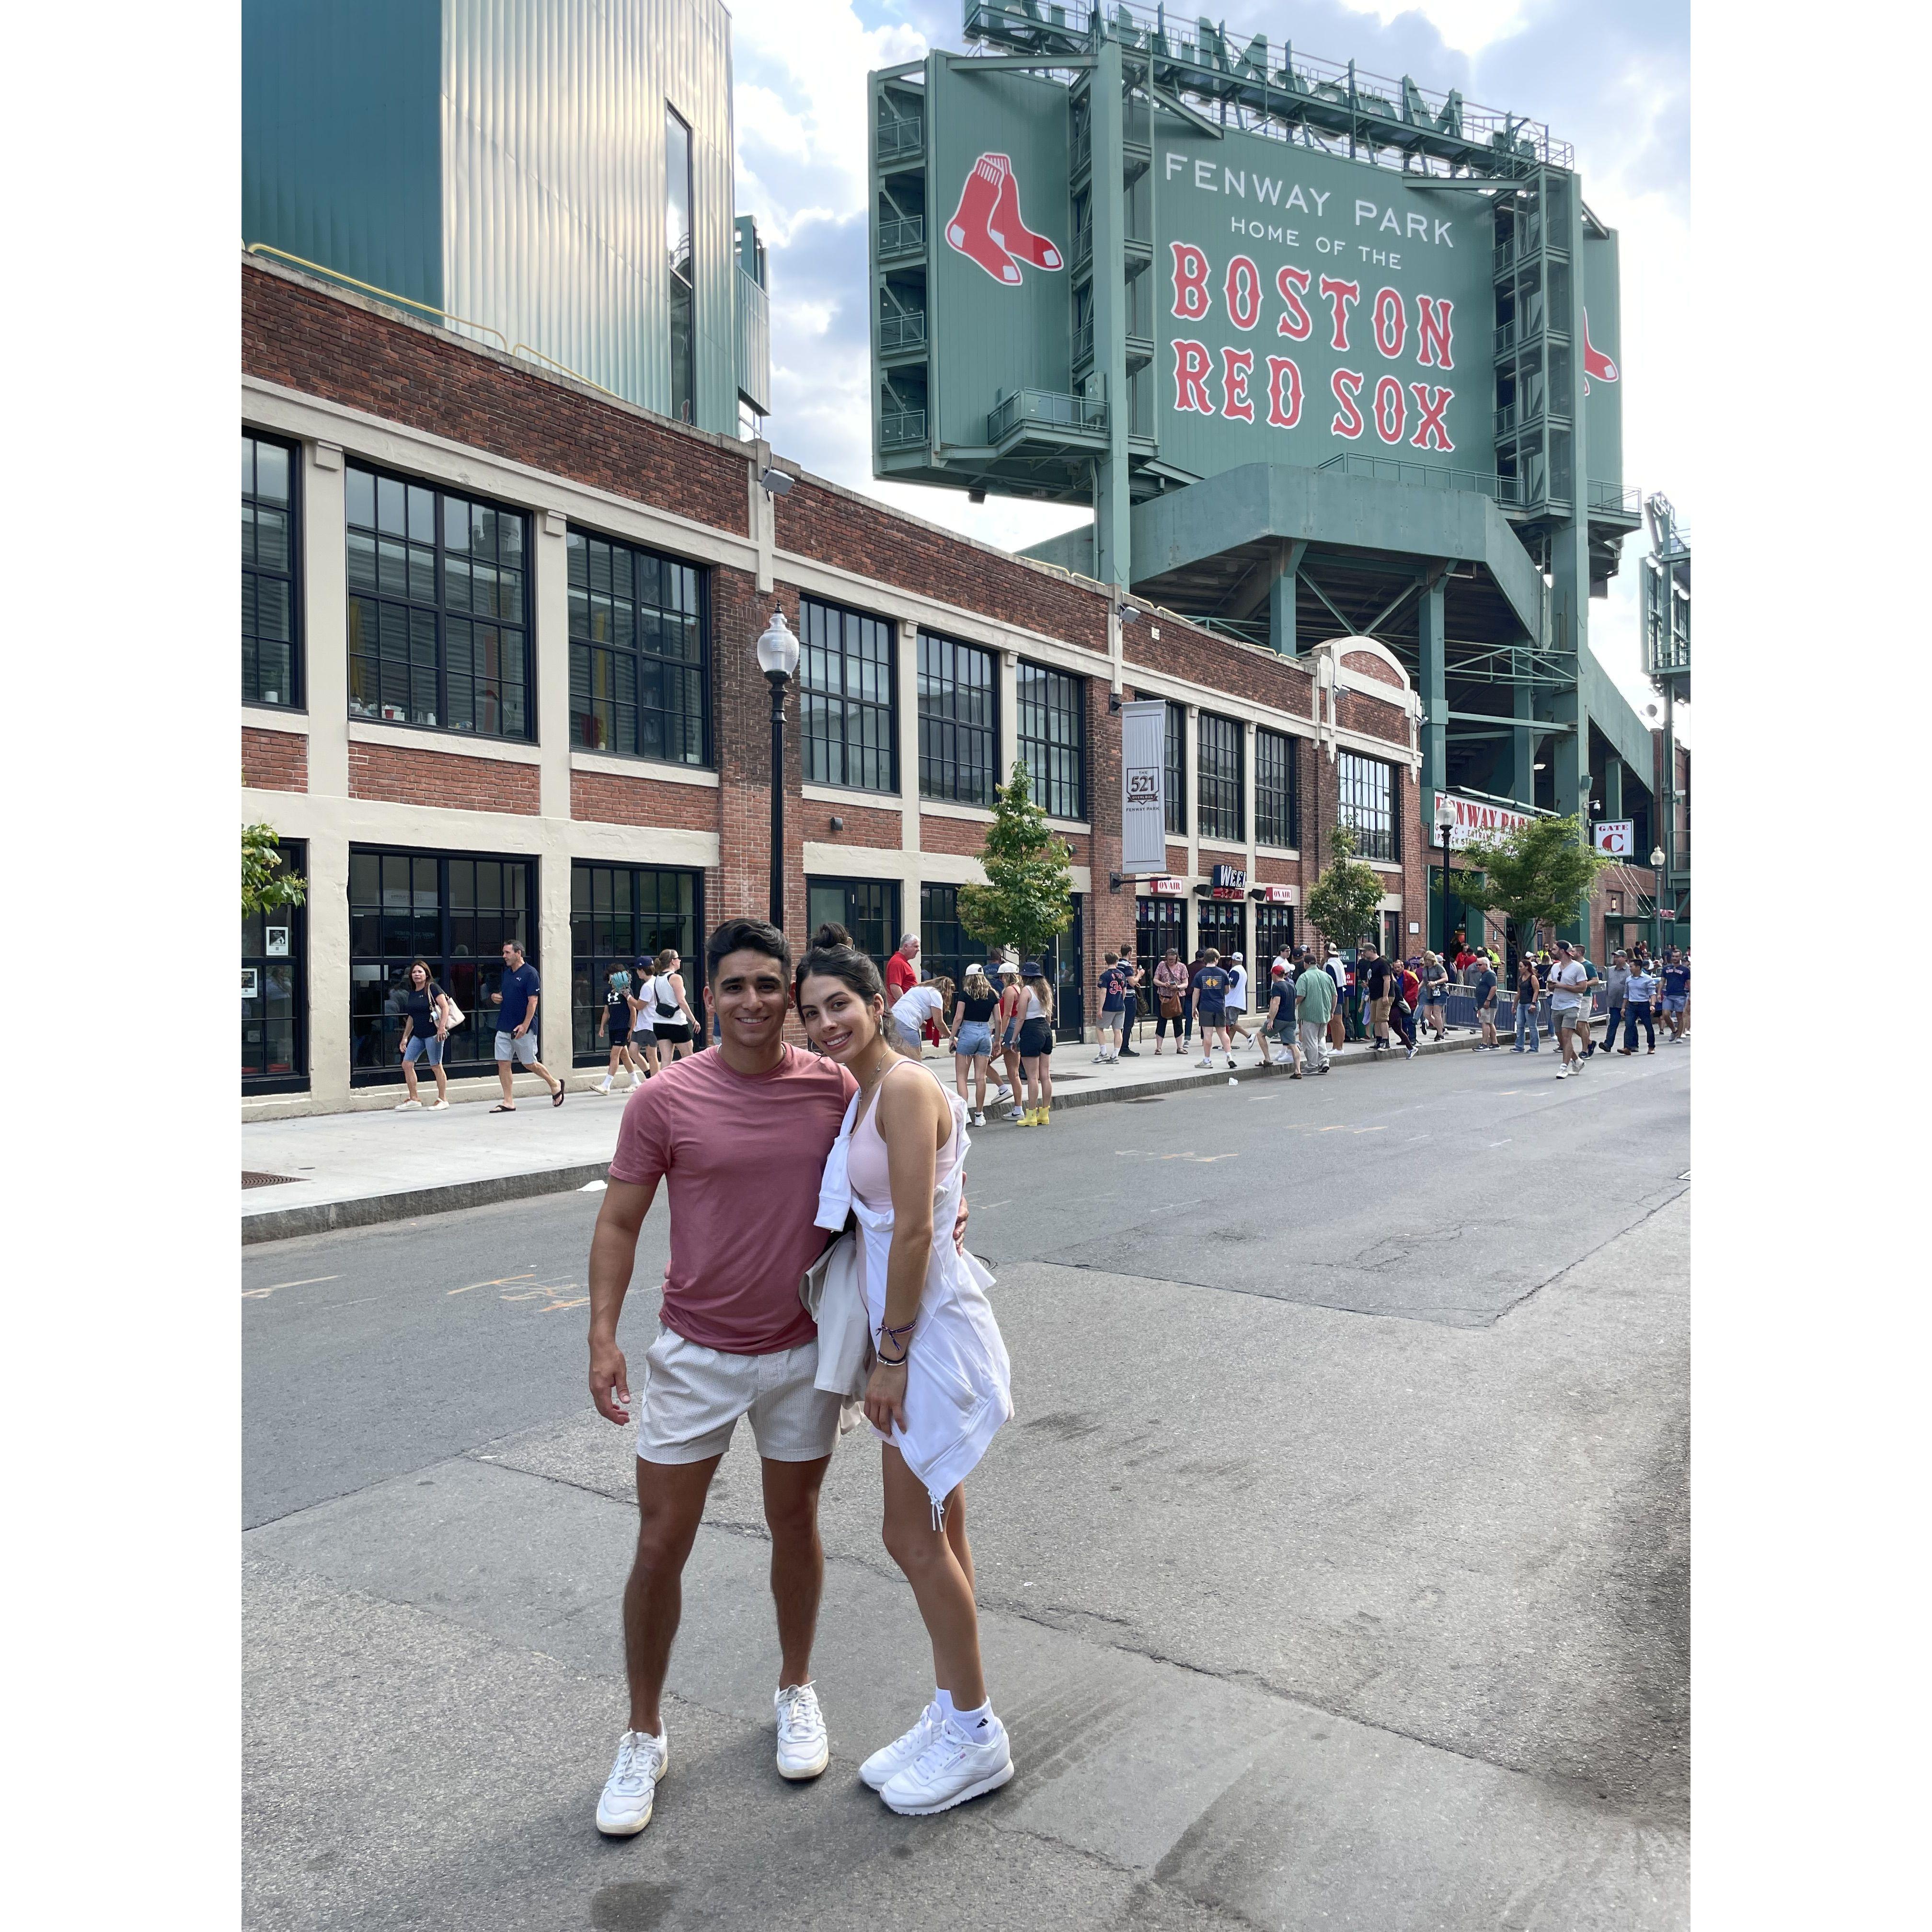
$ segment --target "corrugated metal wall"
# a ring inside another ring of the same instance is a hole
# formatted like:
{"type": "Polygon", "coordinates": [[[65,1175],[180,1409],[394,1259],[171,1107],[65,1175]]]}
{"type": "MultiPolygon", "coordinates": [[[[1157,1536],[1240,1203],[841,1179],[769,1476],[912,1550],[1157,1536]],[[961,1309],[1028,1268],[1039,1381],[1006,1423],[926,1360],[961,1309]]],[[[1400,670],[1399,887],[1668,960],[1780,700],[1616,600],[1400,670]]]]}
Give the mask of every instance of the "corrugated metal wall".
{"type": "Polygon", "coordinates": [[[442,130],[437,104],[442,36],[441,0],[243,0],[242,240],[263,243],[433,307],[442,303],[442,130]]]}
{"type": "Polygon", "coordinates": [[[444,0],[442,46],[442,280],[451,310],[482,320],[640,406],[668,412],[670,392],[665,240],[664,110],[668,103],[692,128],[697,420],[701,427],[734,434],[737,426],[738,307],[734,230],[730,16],[718,0],[444,0]]]}

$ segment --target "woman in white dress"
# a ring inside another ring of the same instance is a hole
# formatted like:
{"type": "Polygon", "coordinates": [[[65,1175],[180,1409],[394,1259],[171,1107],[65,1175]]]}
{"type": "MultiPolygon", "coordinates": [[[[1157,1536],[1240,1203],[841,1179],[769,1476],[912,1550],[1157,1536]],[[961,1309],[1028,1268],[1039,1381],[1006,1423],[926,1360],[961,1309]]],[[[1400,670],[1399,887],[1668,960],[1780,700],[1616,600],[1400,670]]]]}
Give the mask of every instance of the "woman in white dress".
{"type": "Polygon", "coordinates": [[[1003,1786],[1014,1775],[1006,1731],[991,1707],[980,1658],[971,1552],[966,1538],[963,1481],[1012,1412],[1008,1357],[985,1292],[992,1278],[950,1238],[964,1180],[965,1104],[920,1062],[902,1057],[890,1042],[880,974],[840,927],[822,926],[796,971],[794,995],[812,1043],[850,1072],[860,1084],[827,1163],[819,1222],[836,1228],[856,1217],[864,1292],[877,1355],[865,1396],[865,1412],[882,1445],[885,1545],[910,1583],[932,1646],[934,1696],[910,1730],[866,1761],[860,1775],[896,1812],[926,1816],[1003,1786]]]}

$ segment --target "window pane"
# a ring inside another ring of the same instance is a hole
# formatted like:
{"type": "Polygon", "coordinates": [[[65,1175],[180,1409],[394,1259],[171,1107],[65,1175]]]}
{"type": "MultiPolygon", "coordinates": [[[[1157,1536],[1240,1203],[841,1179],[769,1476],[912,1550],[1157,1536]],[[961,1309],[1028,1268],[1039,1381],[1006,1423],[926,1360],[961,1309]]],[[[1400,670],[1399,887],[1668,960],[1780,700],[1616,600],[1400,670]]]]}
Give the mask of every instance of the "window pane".
{"type": "Polygon", "coordinates": [[[370,530],[375,524],[374,506],[375,478],[371,472],[351,466],[346,474],[346,520],[352,524],[370,530]]]}

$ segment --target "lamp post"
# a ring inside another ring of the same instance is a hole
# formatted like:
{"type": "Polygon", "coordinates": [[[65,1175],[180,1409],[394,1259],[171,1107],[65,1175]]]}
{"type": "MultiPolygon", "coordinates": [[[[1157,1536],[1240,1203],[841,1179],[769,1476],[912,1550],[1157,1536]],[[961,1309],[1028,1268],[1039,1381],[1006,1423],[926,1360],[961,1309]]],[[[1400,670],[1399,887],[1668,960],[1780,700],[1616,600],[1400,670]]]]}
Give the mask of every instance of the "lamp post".
{"type": "Polygon", "coordinates": [[[1661,918],[1662,906],[1667,883],[1664,869],[1667,862],[1667,854],[1660,845],[1654,848],[1650,856],[1650,862],[1654,874],[1654,927],[1655,930],[1655,952],[1660,960],[1664,951],[1661,934],[1661,918]]]}
{"type": "Polygon", "coordinates": [[[1449,951],[1448,940],[1450,930],[1449,902],[1450,838],[1456,820],[1454,808],[1445,795],[1438,793],[1435,820],[1442,850],[1442,862],[1441,953],[1446,960],[1449,951]]]}
{"type": "Polygon", "coordinates": [[[772,733],[770,922],[782,932],[784,926],[784,705],[785,687],[796,670],[800,654],[799,640],[789,629],[782,610],[774,610],[768,627],[756,641],[756,660],[770,685],[772,694],[772,733]]]}

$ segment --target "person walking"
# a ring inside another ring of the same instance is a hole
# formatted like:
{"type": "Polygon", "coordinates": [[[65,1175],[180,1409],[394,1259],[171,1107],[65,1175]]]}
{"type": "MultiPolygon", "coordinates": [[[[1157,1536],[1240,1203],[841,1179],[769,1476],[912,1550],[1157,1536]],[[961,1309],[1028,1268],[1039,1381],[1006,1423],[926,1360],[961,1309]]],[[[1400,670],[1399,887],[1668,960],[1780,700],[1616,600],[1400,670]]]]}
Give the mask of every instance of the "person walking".
{"type": "Polygon", "coordinates": [[[500,1008],[495,1041],[495,1058],[502,1089],[502,1100],[489,1111],[494,1114],[517,1111],[513,1089],[513,1063],[537,1072],[550,1090],[552,1106],[562,1106],[565,1096],[564,1082],[554,1076],[537,1058],[537,1037],[535,1024],[540,997],[539,979],[535,968],[526,963],[523,946],[516,940],[506,940],[501,947],[505,969],[499,990],[491,994],[491,1003],[500,1008]]]}
{"type": "Polygon", "coordinates": [[[886,962],[884,977],[889,1012],[908,991],[920,982],[920,974],[914,964],[921,948],[918,936],[909,933],[901,935],[896,950],[886,962]]]}
{"type": "Polygon", "coordinates": [[[1028,1101],[1019,1125],[1046,1128],[1051,1125],[1052,1089],[1050,1060],[1053,1047],[1054,992],[1038,961],[1028,959],[1021,964],[1019,1054],[1028,1101]]]}
{"type": "Polygon", "coordinates": [[[968,966],[952,1016],[952,1028],[956,1088],[963,1102],[967,1097],[969,1072],[976,1083],[970,1124],[982,1126],[986,1124],[985,1112],[992,1050],[992,1022],[999,1003],[999,994],[980,964],[968,966]]]}
{"type": "Polygon", "coordinates": [[[1183,1054],[1183,1040],[1190,986],[1188,969],[1180,959],[1178,949],[1169,946],[1154,970],[1154,982],[1156,1010],[1156,1058],[1163,1053],[1168,1028],[1172,1028],[1177,1056],[1183,1054]]]}
{"type": "Polygon", "coordinates": [[[1226,963],[1230,981],[1225,1010],[1227,1023],[1226,1030],[1230,1052],[1236,1044],[1252,1044],[1252,1034],[1246,1024],[1250,1015],[1249,976],[1241,952],[1231,952],[1226,963]]]}
{"type": "Polygon", "coordinates": [[[666,948],[657,955],[653,980],[654,1030],[662,1066],[692,1055],[705,1032],[689,1005],[681,971],[681,956],[675,949],[666,948]]]}
{"type": "MultiPolygon", "coordinates": [[[[1654,1020],[1660,995],[1660,982],[1646,962],[1630,974],[1623,1004],[1624,1037],[1620,1052],[1626,1058],[1636,1054],[1637,1028],[1641,1022],[1646,1037],[1648,1053],[1654,1054],[1656,1045],[1654,1020]]],[[[1606,1032],[1606,1044],[1611,1036],[1606,1032]]]]}
{"type": "Polygon", "coordinates": [[[1391,1025],[1406,1052],[1406,1058],[1412,1060],[1418,1049],[1418,1017],[1420,1004],[1420,980],[1413,962],[1391,962],[1394,994],[1390,1015],[1391,1025]]]}
{"type": "Polygon", "coordinates": [[[1666,951],[1661,978],[1661,999],[1662,1010],[1671,1043],[1678,1043],[1688,1033],[1688,1012],[1690,985],[1690,968],[1688,956],[1672,947],[1666,951]]]}
{"type": "Polygon", "coordinates": [[[630,1051],[634,1088],[658,1072],[658,1058],[656,1032],[655,956],[646,955],[635,960],[629,992],[632,1012],[630,1051]]]}
{"type": "Polygon", "coordinates": [[[1204,1056],[1198,1064],[1203,1068],[1211,1068],[1214,1046],[1219,1036],[1229,1070],[1234,1069],[1232,1037],[1228,1030],[1226,1001],[1232,982],[1229,970],[1221,964],[1217,948],[1205,948],[1199,970],[1194,974],[1194,989],[1204,1056]]]}
{"type": "Polygon", "coordinates": [[[1296,1008],[1302,1056],[1306,1070],[1314,1074],[1325,1074],[1330,1067],[1330,1021],[1334,1012],[1339,992],[1333,973],[1309,956],[1295,983],[1296,1008]]]}
{"type": "Polygon", "coordinates": [[[1124,955],[1120,962],[1128,976],[1124,990],[1121,1023],[1122,1042],[1120,1057],[1140,1057],[1132,1042],[1139,1016],[1141,998],[1145,981],[1145,974],[1136,959],[1124,955]]]}
{"type": "Polygon", "coordinates": [[[942,1019],[952,1003],[954,988],[951,980],[942,976],[930,982],[914,985],[901,994],[890,1010],[889,1028],[899,1050],[915,1060],[923,1058],[923,1034],[928,1024],[942,1019]]]}
{"type": "Polygon", "coordinates": [[[1447,1004],[1450,974],[1440,956],[1432,950],[1424,950],[1420,976],[1425,1024],[1438,1042],[1447,1037],[1447,1004]]]}
{"type": "Polygon", "coordinates": [[[1269,1004],[1265,1016],[1263,1053],[1268,1065],[1292,1066],[1294,1078],[1303,1078],[1302,1055],[1296,1037],[1296,996],[1294,981],[1285,964],[1277,959],[1271,969],[1269,1004]],[[1265,1043],[1270,1039],[1274,1043],[1271,1049],[1265,1043]]]}
{"type": "MultiPolygon", "coordinates": [[[[607,1041],[609,1064],[596,1090],[601,1094],[610,1094],[615,1076],[620,1070],[631,1067],[630,1041],[632,1013],[629,972],[621,962],[613,962],[607,973],[607,987],[596,1035],[607,1041]]],[[[633,1069],[632,1084],[637,1084],[637,1076],[633,1069]]]]}
{"type": "Polygon", "coordinates": [[[614,1766],[596,1808],[596,1828],[608,1836],[633,1836],[649,1826],[668,1750],[660,1702],[681,1613],[681,1576],[695,1539],[710,1483],[742,1418],[748,1416],[759,1458],[778,1640],[776,1768],[788,1780],[817,1777],[829,1763],[829,1742],[809,1667],[824,1572],[817,1514],[820,1485],[839,1431],[842,1396],[818,1387],[818,1330],[799,1294],[801,1277],[826,1244],[815,1222],[826,1165],[859,1083],[836,1060],[788,1045],[783,1034],[792,990],[790,950],[782,935],[764,922],[736,919],[718,926],[706,945],[705,1005],[721,1022],[718,1049],[679,1059],[626,1105],[590,1249],[588,1382],[598,1413],[620,1426],[637,1422],[638,1543],[623,1599],[624,1654],[630,1706],[614,1766]],[[635,1405],[617,1331],[642,1225],[662,1182],[668,1187],[671,1228],[658,1329],[635,1405]]]}
{"type": "Polygon", "coordinates": [[[1106,1064],[1118,1059],[1124,1016],[1125,996],[1127,975],[1119,964],[1119,956],[1111,950],[1104,954],[1104,964],[1097,981],[1101,997],[1097,1035],[1099,1050],[1094,1057],[1096,1064],[1106,1064]]]}
{"type": "Polygon", "coordinates": [[[1606,1055],[1616,1048],[1618,1034],[1622,1028],[1628,988],[1633,972],[1628,954],[1621,949],[1613,952],[1605,980],[1606,1007],[1606,1023],[1602,1045],[1606,1055]]]}
{"type": "Polygon", "coordinates": [[[1373,1041],[1372,1052],[1379,1053],[1389,1049],[1390,1016],[1393,1004],[1390,968],[1372,944],[1360,947],[1357,960],[1357,978],[1367,1007],[1367,1027],[1373,1041]]]}
{"type": "Polygon", "coordinates": [[[1022,1023],[1022,1008],[1024,996],[1017,963],[1003,959],[998,968],[1002,996],[995,1016],[998,1030],[996,1046],[1006,1077],[998,1096],[1008,1105],[1007,1119],[1015,1124],[1025,1123],[1028,1112],[1022,1103],[1024,1083],[1018,1046],[1022,1023]]]}
{"type": "Polygon", "coordinates": [[[860,1777],[896,1814],[930,1816],[1006,1784],[1016,1774],[1009,1741],[988,1696],[982,1660],[963,1485],[1012,1412],[1009,1357],[986,1293],[993,1278],[944,1234],[962,1197],[969,1143],[963,1104],[928,1069],[896,1057],[883,1031],[884,992],[871,964],[837,928],[821,928],[795,975],[796,1004],[809,1039],[857,1082],[826,1170],[817,1218],[820,1228],[836,1231],[856,1216],[862,1289],[877,1353],[864,1397],[865,1414],[881,1445],[884,1544],[910,1586],[930,1643],[935,1679],[933,1696],[911,1727],[863,1761],[860,1777]]]}
{"type": "Polygon", "coordinates": [[[1498,1004],[1498,977],[1494,965],[1485,951],[1475,955],[1471,969],[1474,975],[1473,986],[1480,1038],[1472,1050],[1493,1052],[1499,1050],[1495,1020],[1498,1004]]]}
{"type": "Polygon", "coordinates": [[[1515,986],[1514,1016],[1515,1043],[1512,1052],[1534,1053],[1540,1051],[1537,1011],[1543,990],[1534,954],[1526,947],[1520,954],[1515,986]],[[1527,1048],[1524,1042],[1527,1032],[1527,1048]]]}
{"type": "Polygon", "coordinates": [[[410,968],[404,1000],[405,1022],[400,1048],[406,1096],[394,1111],[422,1110],[415,1064],[419,1058],[427,1061],[434,1077],[438,1096],[430,1111],[448,1110],[447,1080],[443,1063],[451,1008],[448,996],[434,979],[427,962],[418,958],[410,968]]]}
{"type": "Polygon", "coordinates": [[[1556,960],[1549,971],[1552,1021],[1556,1028],[1563,1064],[1557,1078],[1567,1078],[1583,1067],[1582,1012],[1592,980],[1588,970],[1568,941],[1558,940],[1556,946],[1556,960]]]}
{"type": "Polygon", "coordinates": [[[1186,1042],[1191,1045],[1199,1010],[1198,987],[1198,977],[1207,962],[1208,949],[1198,941],[1195,956],[1189,965],[1189,995],[1184,1013],[1186,1042]]]}

